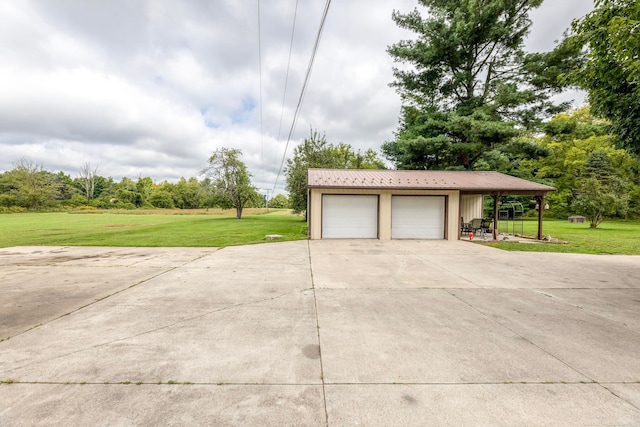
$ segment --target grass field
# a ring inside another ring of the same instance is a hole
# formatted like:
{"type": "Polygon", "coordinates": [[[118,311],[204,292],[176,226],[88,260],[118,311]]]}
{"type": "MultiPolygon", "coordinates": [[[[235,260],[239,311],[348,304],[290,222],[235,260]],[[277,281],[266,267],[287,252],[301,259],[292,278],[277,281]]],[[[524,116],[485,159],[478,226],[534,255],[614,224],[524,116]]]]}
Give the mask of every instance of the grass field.
{"type": "MultiPolygon", "coordinates": [[[[605,221],[595,229],[590,229],[588,224],[571,224],[564,220],[545,220],[543,227],[544,236],[551,235],[552,238],[568,242],[568,244],[530,244],[501,242],[487,244],[501,249],[523,251],[565,252],[595,254],[617,254],[640,255],[640,221],[605,221]]],[[[524,234],[528,236],[535,236],[537,232],[537,221],[524,221],[524,234]]]]}
{"type": "Polygon", "coordinates": [[[220,247],[265,242],[265,234],[281,234],[284,241],[306,239],[306,224],[301,216],[291,214],[288,210],[270,210],[270,214],[262,210],[246,209],[242,219],[235,220],[235,211],[207,210],[189,211],[172,210],[136,211],[99,211],[52,213],[25,213],[0,215],[0,247],[40,245],[57,246],[124,246],[157,247],[161,246],[186,247],[220,247]]]}
{"type": "MultiPolygon", "coordinates": [[[[272,210],[267,214],[264,209],[247,209],[242,220],[235,220],[235,211],[209,210],[185,211],[181,210],[87,211],[56,213],[25,213],[0,215],[0,247],[40,245],[51,246],[167,246],[220,247],[246,244],[263,243],[267,234],[281,234],[284,241],[307,239],[306,224],[301,216],[291,214],[289,210],[272,210]]],[[[587,224],[570,224],[566,221],[546,220],[544,224],[544,235],[568,242],[568,244],[531,244],[503,242],[486,244],[505,250],[640,255],[640,222],[606,221],[593,231],[587,224]]],[[[537,231],[537,221],[524,221],[524,235],[534,236],[537,231]]]]}

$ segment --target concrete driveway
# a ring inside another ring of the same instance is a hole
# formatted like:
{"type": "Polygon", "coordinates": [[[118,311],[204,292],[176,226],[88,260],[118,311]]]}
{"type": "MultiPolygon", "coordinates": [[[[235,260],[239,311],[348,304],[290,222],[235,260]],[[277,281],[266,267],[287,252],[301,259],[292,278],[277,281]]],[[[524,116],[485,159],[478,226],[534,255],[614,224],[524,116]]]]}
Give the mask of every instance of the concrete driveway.
{"type": "Polygon", "coordinates": [[[565,425],[640,425],[640,257],[506,252],[466,242],[392,241],[300,241],[225,248],[149,248],[17,247],[0,250],[0,426],[63,425],[368,425],[565,425]]]}

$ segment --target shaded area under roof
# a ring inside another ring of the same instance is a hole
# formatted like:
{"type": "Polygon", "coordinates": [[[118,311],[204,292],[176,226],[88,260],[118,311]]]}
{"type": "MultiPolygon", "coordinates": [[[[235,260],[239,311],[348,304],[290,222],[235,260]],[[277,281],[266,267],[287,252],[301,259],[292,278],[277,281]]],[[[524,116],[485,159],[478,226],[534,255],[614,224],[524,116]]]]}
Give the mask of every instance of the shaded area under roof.
{"type": "Polygon", "coordinates": [[[543,195],[551,191],[556,191],[554,187],[541,184],[497,172],[487,171],[450,171],[404,170],[364,170],[342,169],[308,169],[308,188],[363,189],[404,189],[437,190],[458,190],[462,193],[473,194],[496,194],[543,195]]]}

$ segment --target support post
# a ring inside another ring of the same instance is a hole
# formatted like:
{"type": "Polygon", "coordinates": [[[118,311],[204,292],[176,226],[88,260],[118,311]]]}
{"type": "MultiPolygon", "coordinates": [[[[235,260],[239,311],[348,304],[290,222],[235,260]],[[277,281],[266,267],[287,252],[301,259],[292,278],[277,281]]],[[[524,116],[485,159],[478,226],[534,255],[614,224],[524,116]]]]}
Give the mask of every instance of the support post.
{"type": "Polygon", "coordinates": [[[492,194],[494,208],[493,211],[493,221],[494,225],[493,230],[493,239],[497,241],[498,239],[499,232],[498,231],[498,211],[499,195],[497,194],[492,194]]]}
{"type": "Polygon", "coordinates": [[[544,206],[543,204],[544,200],[544,196],[543,195],[539,195],[535,197],[536,202],[538,206],[538,225],[537,238],[538,240],[542,240],[543,228],[542,229],[543,217],[544,206]]]}

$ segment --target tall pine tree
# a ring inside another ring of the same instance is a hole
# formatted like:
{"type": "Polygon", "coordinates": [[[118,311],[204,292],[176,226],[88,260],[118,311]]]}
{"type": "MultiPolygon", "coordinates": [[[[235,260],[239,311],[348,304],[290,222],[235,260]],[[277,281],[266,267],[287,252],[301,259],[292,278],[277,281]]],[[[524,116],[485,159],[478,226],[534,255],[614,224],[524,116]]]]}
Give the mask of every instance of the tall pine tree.
{"type": "Polygon", "coordinates": [[[546,53],[526,54],[522,48],[531,24],[528,12],[542,4],[541,0],[418,0],[427,12],[424,18],[417,8],[406,14],[394,12],[393,18],[397,25],[417,34],[416,40],[404,40],[389,47],[387,52],[403,67],[394,68],[395,81],[392,85],[402,97],[403,105],[396,139],[383,144],[383,153],[400,169],[471,169],[486,153],[497,150],[527,129],[534,127],[544,118],[561,111],[566,105],[557,106],[550,102],[550,97],[560,89],[558,75],[574,64],[578,55],[567,43],[560,43],[554,51],[546,53]]]}

